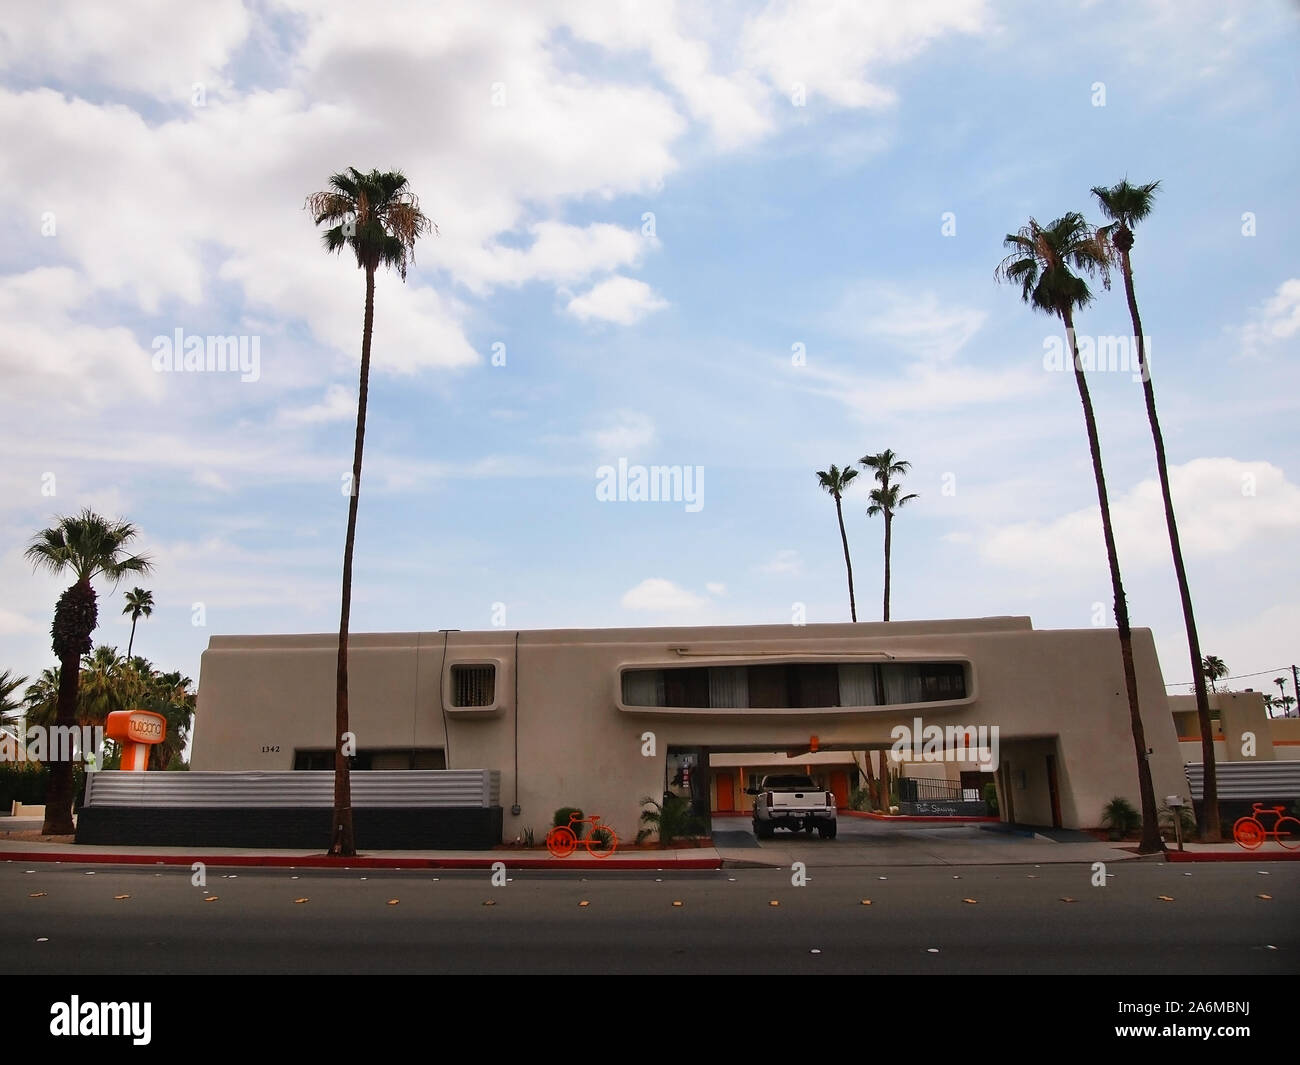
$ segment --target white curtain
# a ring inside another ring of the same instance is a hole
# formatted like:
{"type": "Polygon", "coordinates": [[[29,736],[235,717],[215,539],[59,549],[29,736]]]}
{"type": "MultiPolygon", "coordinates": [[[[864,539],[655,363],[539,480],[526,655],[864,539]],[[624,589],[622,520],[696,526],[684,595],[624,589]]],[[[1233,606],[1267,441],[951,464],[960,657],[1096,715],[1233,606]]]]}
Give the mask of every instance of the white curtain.
{"type": "Polygon", "coordinates": [[[886,703],[892,705],[921,702],[924,698],[920,667],[914,665],[888,664],[881,667],[883,675],[885,698],[886,703]]]}
{"type": "Polygon", "coordinates": [[[845,707],[877,705],[875,678],[875,668],[874,664],[858,663],[845,663],[838,666],[839,677],[840,705],[845,707]]]}
{"type": "Polygon", "coordinates": [[[655,669],[628,670],[623,673],[623,695],[625,704],[631,706],[663,706],[665,698],[664,675],[662,670],[655,669]]]}
{"type": "Polygon", "coordinates": [[[735,708],[749,707],[748,668],[740,665],[739,667],[710,667],[709,672],[709,681],[710,707],[735,708]]]}

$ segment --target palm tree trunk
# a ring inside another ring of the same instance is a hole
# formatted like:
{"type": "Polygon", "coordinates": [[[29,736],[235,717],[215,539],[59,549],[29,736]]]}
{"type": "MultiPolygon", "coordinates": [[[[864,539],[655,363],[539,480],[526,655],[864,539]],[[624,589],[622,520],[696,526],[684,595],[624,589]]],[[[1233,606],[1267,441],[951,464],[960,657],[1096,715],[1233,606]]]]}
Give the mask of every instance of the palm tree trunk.
{"type": "Polygon", "coordinates": [[[880,811],[879,796],[872,760],[872,751],[869,749],[864,752],[865,758],[865,763],[864,774],[866,778],[868,793],[878,813],[880,811]]]}
{"type": "Polygon", "coordinates": [[[892,517],[887,510],[884,515],[885,523],[884,556],[885,563],[884,572],[883,611],[883,621],[888,622],[890,618],[890,564],[892,517]]]}
{"type": "Polygon", "coordinates": [[[350,777],[347,759],[343,752],[345,734],[349,731],[348,676],[348,645],[353,558],[363,452],[374,306],[374,267],[366,267],[366,289],[356,431],[342,582],[340,626],[336,678],[336,730],[333,834],[329,854],[339,856],[351,856],[356,854],[350,793],[350,777]]]}
{"type": "Polygon", "coordinates": [[[835,500],[847,572],[850,598],[851,616],[852,621],[856,623],[856,612],[853,580],[850,556],[842,513],[841,499],[837,494],[835,500]]]}
{"type": "Polygon", "coordinates": [[[73,764],[70,758],[56,756],[54,744],[59,742],[55,737],[71,735],[65,729],[75,726],[80,666],[80,655],[70,654],[61,659],[57,707],[55,723],[57,730],[49,734],[47,748],[48,777],[45,801],[46,809],[42,830],[44,835],[69,835],[76,832],[72,816],[73,794],[73,764]]]}
{"type": "Polygon", "coordinates": [[[133,615],[131,632],[129,640],[127,659],[131,658],[134,634],[136,628],[137,618],[133,615]]]}
{"type": "Polygon", "coordinates": [[[1071,350],[1076,382],[1082,403],[1098,496],[1113,592],[1115,612],[1137,765],[1142,818],[1142,837],[1138,853],[1155,853],[1165,850],[1159,833],[1158,816],[1139,703],[1132,645],[1132,635],[1116,549],[1094,413],[1083,369],[1080,364],[1071,311],[1067,308],[1061,312],[1071,350]]]}
{"type": "Polygon", "coordinates": [[[1193,676],[1201,736],[1204,774],[1204,788],[1201,814],[1200,831],[1203,841],[1217,842],[1223,839],[1217,795],[1217,774],[1210,709],[1201,662],[1200,646],[1172,500],[1163,438],[1158,417],[1150,371],[1146,358],[1144,335],[1134,292],[1129,249],[1121,251],[1126,294],[1138,350],[1139,368],[1142,376],[1148,418],[1152,433],[1170,543],[1182,606],[1193,676]]]}

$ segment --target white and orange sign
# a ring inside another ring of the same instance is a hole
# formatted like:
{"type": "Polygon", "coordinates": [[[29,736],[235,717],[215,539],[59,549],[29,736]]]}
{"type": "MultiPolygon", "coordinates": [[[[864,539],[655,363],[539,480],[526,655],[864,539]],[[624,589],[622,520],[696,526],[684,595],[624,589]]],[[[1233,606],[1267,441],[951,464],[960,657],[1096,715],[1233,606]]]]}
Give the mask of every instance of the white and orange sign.
{"type": "Polygon", "coordinates": [[[128,710],[109,713],[106,724],[105,737],[119,743],[122,748],[121,769],[125,771],[143,771],[147,770],[149,747],[164,740],[166,733],[166,721],[161,714],[143,710],[128,710]]]}

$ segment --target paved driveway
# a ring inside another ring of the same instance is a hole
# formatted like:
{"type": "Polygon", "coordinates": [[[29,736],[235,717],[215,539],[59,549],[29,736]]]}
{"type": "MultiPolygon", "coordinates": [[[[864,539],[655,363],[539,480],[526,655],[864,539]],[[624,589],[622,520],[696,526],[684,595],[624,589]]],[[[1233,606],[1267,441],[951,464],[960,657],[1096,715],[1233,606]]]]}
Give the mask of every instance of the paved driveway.
{"type": "MultiPolygon", "coordinates": [[[[731,863],[762,865],[788,865],[796,860],[837,866],[944,865],[1117,861],[1135,858],[1133,854],[1088,837],[1061,842],[1039,834],[1032,835],[1008,832],[996,825],[985,827],[978,823],[894,822],[840,816],[836,840],[822,840],[815,834],[778,832],[771,840],[758,841],[753,835],[749,817],[713,816],[714,845],[722,858],[731,863]]],[[[1065,838],[1073,833],[1056,833],[1065,838]]]]}

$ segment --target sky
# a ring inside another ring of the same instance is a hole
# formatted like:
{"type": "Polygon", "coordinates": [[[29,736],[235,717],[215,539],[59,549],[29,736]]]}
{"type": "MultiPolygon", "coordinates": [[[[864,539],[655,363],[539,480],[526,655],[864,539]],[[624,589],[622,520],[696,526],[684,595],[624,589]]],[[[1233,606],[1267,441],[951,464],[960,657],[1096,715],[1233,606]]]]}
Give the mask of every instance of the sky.
{"type": "MultiPolygon", "coordinates": [[[[1,2],[0,51],[0,666],[31,677],[54,663],[48,628],[63,580],[34,572],[22,553],[36,531],[84,507],[134,523],[155,572],[101,592],[98,642],[127,648],[123,592],[140,582],[157,602],[136,633],[135,652],[195,678],[212,635],[337,631],[365,282],[353,259],[327,255],[303,201],[340,169],[401,169],[438,231],[419,241],[408,277],[379,276],[351,619],[354,632],[848,621],[848,590],[835,508],[815,472],[889,448],[912,464],[903,490],[918,493],[893,524],[892,619],[1029,615],[1039,629],[1112,625],[1110,585],[1082,413],[1073,375],[1050,365],[1062,329],[993,278],[1007,232],[1075,210],[1103,222],[1091,186],[1161,180],[1155,210],[1136,232],[1134,271],[1202,646],[1257,690],[1297,659],[1300,507],[1300,222],[1295,207],[1300,10],[1291,3],[784,0],[770,3],[327,3],[305,0],[1,2]],[[159,355],[181,338],[243,337],[243,370],[168,368],[159,355]],[[636,469],[677,467],[677,499],[636,499],[636,469]]],[[[1170,691],[1187,692],[1191,673],[1140,383],[1123,357],[1089,371],[1132,624],[1152,629],[1170,691]]],[[[867,515],[865,474],[843,500],[860,621],[881,618],[883,523],[867,515]]],[[[1120,282],[1078,314],[1079,337],[1111,345],[1133,333],[1120,282]]]]}

